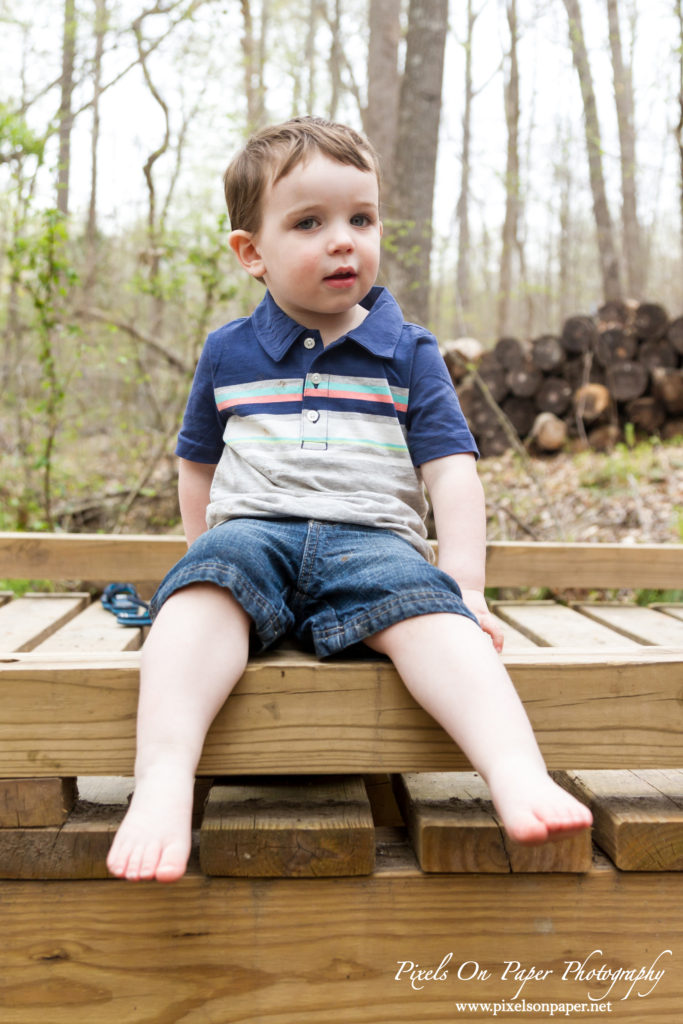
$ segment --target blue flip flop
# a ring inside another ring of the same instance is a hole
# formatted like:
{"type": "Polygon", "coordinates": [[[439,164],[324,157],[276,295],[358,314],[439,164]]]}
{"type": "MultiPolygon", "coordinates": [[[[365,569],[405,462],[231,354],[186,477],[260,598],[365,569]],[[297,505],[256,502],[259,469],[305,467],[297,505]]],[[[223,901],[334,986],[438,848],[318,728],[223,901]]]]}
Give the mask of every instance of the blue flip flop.
{"type": "Polygon", "coordinates": [[[140,598],[134,586],[129,583],[112,583],[106,586],[101,597],[101,602],[104,608],[114,614],[121,625],[128,626],[140,626],[152,624],[147,603],[140,598]]]}

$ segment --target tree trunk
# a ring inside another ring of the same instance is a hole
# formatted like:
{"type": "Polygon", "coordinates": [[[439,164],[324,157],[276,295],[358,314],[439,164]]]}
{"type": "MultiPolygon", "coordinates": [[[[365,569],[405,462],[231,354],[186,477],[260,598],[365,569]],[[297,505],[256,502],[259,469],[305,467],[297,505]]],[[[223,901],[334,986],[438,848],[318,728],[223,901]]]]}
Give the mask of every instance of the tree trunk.
{"type": "MultiPolygon", "coordinates": [[[[341,21],[342,12],[341,5],[341,0],[334,0],[330,19],[331,39],[328,65],[331,90],[329,109],[329,119],[335,121],[338,116],[337,112],[342,89],[342,82],[341,73],[343,48],[342,44],[341,21]]],[[[309,110],[314,109],[310,106],[309,110]]]]}
{"type": "Polygon", "coordinates": [[[263,63],[265,48],[265,28],[267,21],[267,3],[263,4],[261,16],[261,31],[257,41],[249,0],[241,0],[241,7],[243,23],[243,32],[241,38],[241,43],[244,71],[244,82],[247,107],[247,131],[252,132],[263,125],[265,118],[265,100],[263,82],[263,63]]]}
{"type": "Polygon", "coordinates": [[[470,270],[471,252],[469,212],[470,200],[470,170],[472,105],[474,96],[472,72],[472,54],[474,25],[478,14],[473,13],[472,0],[467,0],[467,34],[465,44],[465,65],[464,106],[462,122],[461,171],[460,190],[456,208],[456,218],[458,229],[458,241],[456,275],[456,287],[458,304],[461,312],[461,329],[467,334],[470,330],[471,293],[470,270]]]}
{"type": "Polygon", "coordinates": [[[607,0],[610,45],[612,58],[615,100],[620,144],[623,240],[626,267],[627,287],[631,298],[641,299],[644,286],[644,266],[640,224],[638,218],[637,207],[634,98],[631,66],[624,64],[621,42],[618,5],[618,0],[607,0]]]}
{"type": "Polygon", "coordinates": [[[394,157],[396,146],[400,85],[398,65],[398,53],[400,33],[400,0],[370,0],[369,13],[368,82],[368,97],[363,119],[365,133],[376,148],[381,160],[383,180],[383,201],[390,211],[394,177],[394,157]]]}
{"type": "Polygon", "coordinates": [[[679,187],[681,248],[683,255],[683,4],[682,0],[675,0],[675,7],[679,29],[678,51],[679,57],[679,90],[678,99],[679,117],[676,129],[676,133],[679,155],[680,178],[679,187]]]}
{"type": "Polygon", "coordinates": [[[92,283],[96,269],[97,203],[98,159],[98,149],[100,126],[100,106],[102,62],[108,18],[107,0],[95,0],[95,52],[93,66],[93,101],[92,114],[90,194],[86,232],[89,255],[88,282],[92,283]]]}
{"type": "Polygon", "coordinates": [[[584,108],[584,122],[594,214],[597,232],[597,240],[602,278],[604,299],[609,300],[621,298],[621,282],[611,219],[607,202],[602,164],[602,143],[594,89],[583,32],[579,0],[563,0],[569,18],[569,32],[573,61],[579,78],[584,108]]]}
{"type": "Polygon", "coordinates": [[[430,261],[432,242],[432,213],[438,144],[445,45],[448,23],[448,0],[410,0],[405,71],[401,87],[395,155],[396,178],[394,210],[398,215],[393,223],[384,224],[389,243],[387,266],[390,284],[408,320],[426,324],[429,319],[430,261]]]}
{"type": "Polygon", "coordinates": [[[77,21],[75,0],[64,0],[64,13],[61,74],[60,83],[60,105],[58,115],[59,128],[58,133],[59,144],[57,190],[57,207],[62,214],[67,215],[69,210],[70,160],[71,152],[71,133],[73,125],[73,115],[71,103],[74,84],[74,71],[77,21]]]}
{"type": "Polygon", "coordinates": [[[506,200],[505,218],[503,224],[498,297],[497,328],[499,334],[509,333],[510,328],[510,304],[512,285],[512,256],[517,244],[519,213],[519,155],[518,146],[520,110],[519,105],[519,74],[517,52],[518,34],[516,0],[507,0],[507,17],[510,35],[509,72],[504,86],[505,112],[507,131],[506,200]]]}

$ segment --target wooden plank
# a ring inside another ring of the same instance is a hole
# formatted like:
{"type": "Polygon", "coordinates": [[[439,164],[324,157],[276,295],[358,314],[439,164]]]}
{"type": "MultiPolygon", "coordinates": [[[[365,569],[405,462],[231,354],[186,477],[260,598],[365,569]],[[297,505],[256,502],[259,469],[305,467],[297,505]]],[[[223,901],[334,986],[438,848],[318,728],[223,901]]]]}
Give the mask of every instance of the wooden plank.
{"type": "Polygon", "coordinates": [[[654,609],[635,605],[596,603],[594,604],[582,604],[577,606],[583,613],[599,623],[603,623],[638,643],[683,648],[683,623],[673,617],[664,615],[654,609]]]}
{"type": "MultiPolygon", "coordinates": [[[[652,545],[491,542],[487,548],[487,582],[489,586],[572,588],[617,588],[648,587],[656,589],[676,589],[683,577],[683,544],[652,545]]],[[[158,581],[186,551],[185,540],[179,536],[16,533],[0,533],[0,578],[33,579],[85,579],[145,581],[158,581]]]]}
{"type": "Polygon", "coordinates": [[[496,814],[486,785],[477,773],[408,773],[394,777],[398,801],[421,869],[428,872],[470,872],[493,873],[526,872],[587,872],[593,863],[590,830],[570,838],[529,847],[514,842],[506,835],[496,814]]]}
{"type": "Polygon", "coordinates": [[[60,825],[65,821],[76,800],[77,791],[75,778],[40,778],[38,779],[0,779],[0,828],[18,827],[31,828],[41,826],[60,825]]]}
{"type": "MultiPolygon", "coordinates": [[[[323,661],[294,655],[253,660],[209,731],[198,774],[323,774],[411,771],[469,770],[469,764],[445,733],[411,698],[389,661],[323,661]]],[[[507,655],[504,659],[527,709],[550,768],[670,767],[680,764],[683,711],[680,695],[683,661],[682,652],[644,646],[631,651],[593,655],[552,648],[507,655]]],[[[0,658],[0,777],[105,774],[132,775],[140,655],[136,652],[105,656],[17,654],[0,658]]]]}
{"type": "Polygon", "coordinates": [[[0,829],[0,879],[78,879],[107,878],[106,857],[117,829],[124,815],[125,807],[108,807],[78,802],[64,824],[57,827],[0,829]]]}
{"type": "MultiPolygon", "coordinates": [[[[526,1015],[504,1011],[506,1002],[581,1004],[607,1007],[603,1015],[638,1024],[680,1024],[683,980],[679,956],[683,946],[682,875],[621,873],[601,860],[588,875],[423,875],[410,868],[397,849],[392,858],[387,854],[369,879],[208,879],[193,873],[173,886],[111,882],[4,882],[0,887],[4,936],[0,948],[0,1001],[3,1024],[74,1024],[74,1020],[116,1024],[126,1021],[218,1021],[225,1024],[451,1024],[457,1019],[493,1020],[492,1004],[497,1002],[496,1020],[526,1015]],[[443,979],[411,985],[411,970],[436,971],[445,959],[443,979]],[[587,973],[603,967],[620,975],[604,982],[587,973]],[[649,980],[631,981],[640,971],[653,973],[649,980]],[[457,1008],[472,1000],[479,1009],[457,1008]],[[524,970],[526,983],[514,975],[524,970]]],[[[549,1009],[525,1014],[548,1021],[549,1009]]]]}
{"type": "Polygon", "coordinates": [[[578,650],[609,651],[630,650],[639,645],[635,642],[568,607],[553,601],[534,601],[521,602],[495,602],[494,607],[497,614],[519,630],[535,643],[544,646],[576,648],[578,650]]]}
{"type": "Polygon", "coordinates": [[[660,771],[624,771],[592,771],[563,773],[567,787],[591,807],[594,817],[594,835],[596,843],[611,857],[617,867],[626,871],[683,871],[683,774],[680,770],[660,771]]]}
{"type": "Polygon", "coordinates": [[[680,621],[683,621],[683,604],[679,603],[669,604],[671,603],[657,603],[650,605],[651,608],[673,617],[680,621]]]}
{"type": "Polygon", "coordinates": [[[90,595],[85,593],[75,593],[70,595],[52,594],[27,594],[0,608],[0,653],[20,652],[32,650],[72,618],[90,602],[90,595]]]}
{"type": "Polygon", "coordinates": [[[93,652],[119,652],[137,650],[141,647],[145,630],[138,628],[120,625],[113,614],[103,608],[100,601],[93,601],[88,607],[35,647],[40,653],[57,652],[67,653],[80,651],[93,652]]]}
{"type": "Polygon", "coordinates": [[[183,555],[187,549],[185,538],[178,536],[77,534],[0,533],[0,578],[30,579],[127,581],[138,583],[144,581],[160,581],[165,574],[183,555]]]}
{"type": "Polygon", "coordinates": [[[495,614],[495,603],[491,601],[490,608],[493,618],[497,623],[503,634],[503,650],[507,653],[529,650],[534,648],[538,645],[531,639],[502,618],[495,614]]]}
{"type": "Polygon", "coordinates": [[[593,544],[492,542],[487,547],[486,577],[488,586],[523,587],[543,586],[553,588],[632,588],[675,589],[680,587],[683,576],[683,544],[593,544]]]}
{"type": "Polygon", "coordinates": [[[209,875],[249,877],[312,877],[364,875],[372,873],[375,856],[375,833],[370,805],[361,777],[338,776],[327,778],[315,777],[250,779],[213,787],[207,802],[200,837],[200,862],[202,870],[209,875]]]}

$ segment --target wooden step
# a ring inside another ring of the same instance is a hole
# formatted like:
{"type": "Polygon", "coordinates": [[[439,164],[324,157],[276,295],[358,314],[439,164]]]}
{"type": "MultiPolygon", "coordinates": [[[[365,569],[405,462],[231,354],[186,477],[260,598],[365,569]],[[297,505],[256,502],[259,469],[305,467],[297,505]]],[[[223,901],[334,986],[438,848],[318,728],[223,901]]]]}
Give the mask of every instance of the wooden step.
{"type": "Polygon", "coordinates": [[[200,835],[200,866],[207,875],[253,877],[314,877],[363,875],[372,873],[375,856],[375,834],[370,804],[361,778],[343,777],[317,777],[248,779],[215,786],[209,794],[200,835]]]}
{"type": "MultiPolygon", "coordinates": [[[[468,770],[471,766],[447,735],[411,697],[389,661],[322,661],[291,654],[253,659],[209,731],[198,772],[202,775],[399,772],[468,770]]],[[[528,712],[549,768],[672,767],[681,764],[683,651],[643,647],[621,652],[578,653],[554,647],[509,654],[503,657],[528,712]]],[[[0,777],[133,775],[136,710],[139,682],[138,652],[107,655],[16,654],[0,658],[0,777]]]]}
{"type": "Polygon", "coordinates": [[[591,808],[594,818],[593,832],[596,844],[609,856],[617,867],[626,871],[683,871],[683,771],[671,770],[571,771],[562,773],[566,787],[591,808]]]}
{"type": "Polygon", "coordinates": [[[530,847],[514,842],[506,835],[491,802],[488,788],[477,773],[407,773],[395,776],[396,793],[420,867],[426,872],[522,873],[535,872],[585,872],[591,869],[592,853],[590,829],[570,838],[530,847]]]}

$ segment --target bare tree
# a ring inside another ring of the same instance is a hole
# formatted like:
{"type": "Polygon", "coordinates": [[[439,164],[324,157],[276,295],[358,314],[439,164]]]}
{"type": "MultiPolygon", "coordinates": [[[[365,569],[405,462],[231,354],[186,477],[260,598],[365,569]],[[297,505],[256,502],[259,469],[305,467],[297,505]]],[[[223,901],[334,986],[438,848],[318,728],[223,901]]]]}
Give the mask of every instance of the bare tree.
{"type": "Polygon", "coordinates": [[[241,0],[241,7],[243,22],[243,31],[241,43],[244,67],[244,81],[247,106],[247,127],[250,132],[262,126],[265,119],[265,91],[264,76],[266,37],[268,18],[268,1],[262,0],[260,30],[257,38],[249,0],[241,0]]]}
{"type": "Polygon", "coordinates": [[[612,58],[615,99],[620,145],[622,195],[622,216],[627,285],[631,297],[642,301],[643,297],[645,272],[641,232],[638,216],[637,205],[634,101],[632,71],[630,64],[625,64],[622,49],[619,17],[618,0],[607,0],[610,45],[612,58]]]}
{"type": "Polygon", "coordinates": [[[676,128],[676,135],[679,152],[680,176],[680,185],[681,243],[683,252],[683,4],[682,0],[675,0],[675,12],[677,17],[679,29],[679,91],[678,95],[679,117],[676,128]]]}
{"type": "Polygon", "coordinates": [[[516,0],[507,0],[506,10],[510,37],[509,70],[504,84],[505,112],[507,130],[506,197],[506,208],[502,234],[497,319],[497,333],[502,335],[510,332],[510,302],[512,286],[512,261],[513,251],[518,248],[518,230],[520,195],[519,141],[519,73],[517,51],[518,33],[516,0]]]}
{"type": "Polygon", "coordinates": [[[461,166],[460,189],[456,209],[456,219],[458,230],[458,239],[456,277],[456,287],[459,306],[462,311],[462,329],[466,334],[471,329],[468,320],[471,305],[470,248],[470,196],[472,109],[474,94],[472,68],[472,55],[474,28],[478,14],[473,11],[472,0],[467,0],[467,29],[465,43],[465,67],[464,100],[462,123],[461,166]]]}
{"type": "Polygon", "coordinates": [[[444,58],[448,16],[448,0],[410,0],[405,69],[402,79],[394,160],[395,172],[394,209],[400,214],[393,225],[387,225],[394,236],[388,266],[390,283],[407,319],[425,323],[429,318],[430,265],[432,239],[432,214],[438,145],[444,58]]]}
{"type": "Polygon", "coordinates": [[[621,298],[622,292],[619,268],[611,218],[607,201],[602,163],[602,144],[595,95],[583,30],[579,0],[563,0],[568,16],[570,42],[574,64],[578,75],[584,107],[584,125],[592,196],[604,297],[606,301],[621,298]]]}
{"type": "Polygon", "coordinates": [[[104,50],[104,45],[108,22],[107,0],[95,0],[95,51],[93,63],[93,88],[91,146],[91,168],[90,195],[86,231],[86,237],[90,255],[89,262],[89,281],[92,282],[95,271],[95,248],[97,229],[97,193],[98,171],[98,148],[100,129],[100,99],[102,88],[102,61],[104,50]]]}
{"type": "Polygon", "coordinates": [[[369,0],[369,28],[367,105],[363,111],[364,130],[376,148],[382,161],[384,198],[390,206],[394,174],[394,156],[396,141],[400,88],[400,76],[398,66],[401,0],[369,0]]]}
{"type": "Polygon", "coordinates": [[[76,30],[77,26],[75,0],[64,0],[64,11],[62,53],[62,64],[60,82],[60,104],[58,114],[58,131],[59,143],[57,193],[57,207],[62,214],[67,215],[69,207],[69,193],[71,146],[71,134],[74,117],[72,110],[72,96],[74,85],[74,70],[76,51],[76,30]]]}

